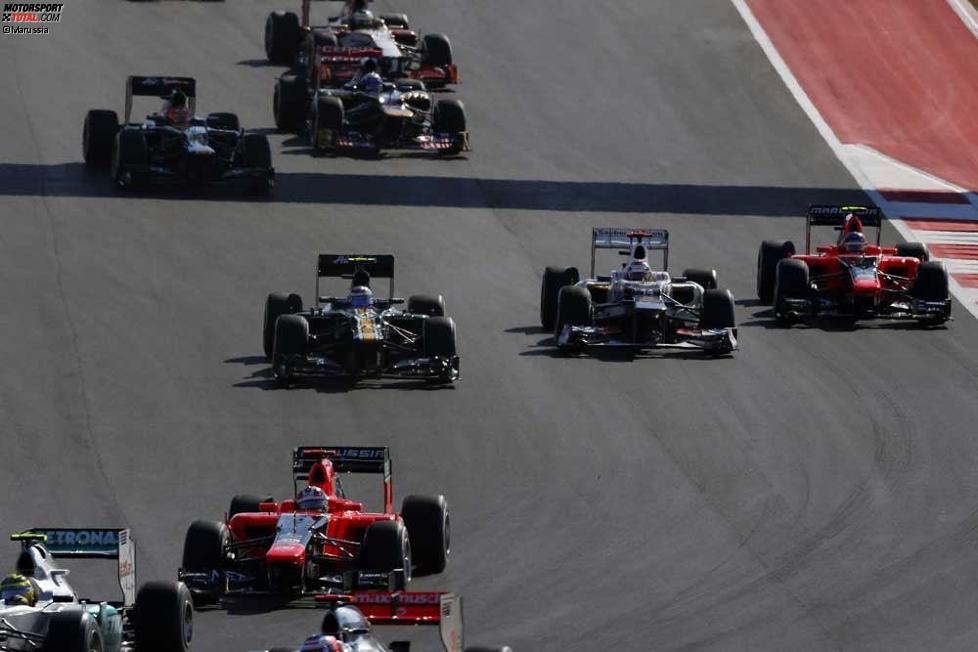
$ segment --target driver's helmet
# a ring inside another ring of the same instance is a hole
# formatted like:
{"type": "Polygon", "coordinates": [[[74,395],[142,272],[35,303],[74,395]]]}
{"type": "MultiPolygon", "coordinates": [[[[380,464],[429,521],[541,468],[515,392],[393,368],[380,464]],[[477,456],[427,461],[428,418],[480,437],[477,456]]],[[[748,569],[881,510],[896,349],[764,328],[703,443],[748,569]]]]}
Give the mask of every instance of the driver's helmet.
{"type": "Polygon", "coordinates": [[[643,260],[633,260],[627,264],[623,272],[623,279],[630,281],[646,281],[651,280],[652,274],[651,267],[643,260]]]}
{"type": "Polygon", "coordinates": [[[368,10],[354,12],[349,20],[349,27],[354,30],[361,29],[369,29],[376,24],[376,20],[372,12],[368,10]]]}
{"type": "Polygon", "coordinates": [[[39,596],[34,584],[25,576],[18,573],[6,576],[0,583],[0,597],[6,605],[19,605],[34,606],[37,602],[39,596]]]}
{"type": "Polygon", "coordinates": [[[326,509],[327,501],[327,497],[325,493],[321,488],[314,486],[307,486],[298,493],[296,500],[297,507],[301,510],[316,511],[322,511],[326,509]]]}
{"type": "Polygon", "coordinates": [[[380,93],[383,87],[383,81],[379,74],[375,72],[371,72],[362,76],[359,81],[358,84],[360,90],[365,93],[374,96],[379,96],[380,93]]]}
{"type": "Polygon", "coordinates": [[[332,636],[317,634],[306,639],[301,648],[301,652],[337,652],[343,650],[336,638],[332,636]]]}
{"type": "Polygon", "coordinates": [[[864,235],[858,231],[851,231],[845,235],[840,245],[840,248],[843,253],[854,254],[862,253],[865,249],[866,245],[866,240],[864,235]]]}
{"type": "Polygon", "coordinates": [[[367,308],[373,306],[374,301],[372,292],[369,287],[363,286],[355,286],[351,288],[348,300],[352,307],[357,308],[367,308]]]}
{"type": "Polygon", "coordinates": [[[171,125],[178,128],[185,128],[189,125],[191,116],[189,108],[187,106],[187,95],[178,89],[174,89],[170,97],[167,101],[166,110],[166,117],[171,125]]]}

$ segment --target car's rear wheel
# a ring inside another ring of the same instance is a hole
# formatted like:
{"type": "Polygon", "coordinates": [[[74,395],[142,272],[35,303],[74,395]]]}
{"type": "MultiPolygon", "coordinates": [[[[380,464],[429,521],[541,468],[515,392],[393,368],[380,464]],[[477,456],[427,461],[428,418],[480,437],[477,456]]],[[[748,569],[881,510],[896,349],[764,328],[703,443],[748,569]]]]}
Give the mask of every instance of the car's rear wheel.
{"type": "Polygon", "coordinates": [[[408,16],[402,12],[397,14],[382,14],[380,17],[388,28],[393,29],[401,29],[406,30],[410,29],[410,24],[408,16]]]}
{"type": "Polygon", "coordinates": [[[433,317],[441,317],[445,316],[445,303],[442,295],[423,295],[419,294],[410,296],[407,303],[407,312],[414,314],[421,314],[433,317]]]}
{"type": "Polygon", "coordinates": [[[761,303],[767,305],[773,303],[777,268],[780,261],[795,254],[795,248],[793,243],[789,241],[769,241],[763,241],[759,249],[757,263],[757,274],[756,278],[757,296],[761,303]]]}
{"type": "Polygon", "coordinates": [[[111,163],[115,138],[119,128],[119,121],[116,112],[109,110],[90,110],[86,116],[83,129],[83,152],[85,163],[94,166],[107,166],[111,163]]]}
{"type": "Polygon", "coordinates": [[[453,64],[453,52],[450,40],[443,34],[434,33],[423,35],[421,49],[422,51],[423,63],[435,66],[444,66],[453,64]]]}
{"type": "Polygon", "coordinates": [[[290,65],[295,60],[301,38],[301,29],[299,19],[295,13],[282,11],[275,11],[267,17],[265,26],[264,41],[266,56],[270,62],[281,65],[290,65]]]}
{"type": "Polygon", "coordinates": [[[247,494],[234,495],[229,505],[228,516],[229,520],[238,514],[245,513],[255,513],[260,511],[260,507],[262,503],[273,502],[274,498],[270,496],[263,496],[247,494]]]}
{"type": "Polygon", "coordinates": [[[403,499],[401,515],[409,534],[412,547],[413,563],[418,574],[436,574],[445,570],[450,552],[450,522],[447,502],[443,496],[428,496],[410,495],[403,499]]]}
{"type": "Polygon", "coordinates": [[[215,112],[207,115],[206,120],[207,128],[234,131],[240,131],[240,120],[236,114],[229,112],[215,112]]]}
{"type": "Polygon", "coordinates": [[[923,262],[929,261],[929,251],[925,243],[918,242],[907,242],[896,244],[896,252],[898,256],[916,258],[923,262]]]}
{"type": "Polygon", "coordinates": [[[683,274],[686,280],[699,284],[704,290],[715,289],[718,287],[718,278],[716,270],[694,269],[686,269],[683,274]]]}
{"type": "Polygon", "coordinates": [[[575,267],[565,268],[549,266],[544,271],[541,288],[540,311],[540,324],[546,330],[552,330],[556,319],[558,299],[561,288],[579,283],[579,271],[575,267]]]}
{"type": "Polygon", "coordinates": [[[134,614],[136,649],[142,652],[185,652],[190,649],[193,637],[193,604],[190,592],[182,582],[174,581],[155,581],[147,583],[141,587],[137,595],[134,614]]]}

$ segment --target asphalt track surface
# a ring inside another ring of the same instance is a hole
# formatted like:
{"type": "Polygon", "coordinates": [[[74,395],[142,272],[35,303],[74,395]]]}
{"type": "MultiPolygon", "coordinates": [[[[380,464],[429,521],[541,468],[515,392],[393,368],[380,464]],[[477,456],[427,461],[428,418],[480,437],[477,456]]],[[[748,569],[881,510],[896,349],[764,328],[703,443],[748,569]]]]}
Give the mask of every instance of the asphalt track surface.
{"type": "MultiPolygon", "coordinates": [[[[448,573],[415,586],[458,590],[465,596],[468,643],[509,643],[517,650],[592,650],[594,640],[623,649],[974,649],[978,547],[977,405],[978,325],[957,305],[959,320],[936,332],[876,323],[857,328],[771,328],[770,313],[752,303],[755,248],[763,237],[803,237],[802,211],[810,201],[852,198],[856,186],[788,94],[731,5],[715,0],[601,3],[421,0],[399,3],[417,26],[452,35],[463,76],[475,151],[460,161],[396,155],[380,161],[311,158],[295,139],[272,135],[279,184],[273,201],[256,202],[225,192],[122,195],[80,163],[80,126],[88,107],[121,108],[124,77],[129,73],[195,75],[203,110],[237,110],[246,126],[270,130],[272,81],[281,69],[262,65],[261,28],[271,3],[238,0],[224,4],[75,2],[49,37],[0,39],[4,89],[0,97],[0,340],[0,413],[5,427],[0,522],[12,529],[34,525],[129,525],[138,539],[140,579],[173,577],[189,520],[220,516],[233,492],[289,490],[289,450],[299,443],[390,444],[397,492],[444,492],[453,507],[453,554],[448,573]],[[460,326],[463,380],[453,389],[427,391],[408,384],[350,391],[327,385],[278,391],[260,355],[261,306],[268,290],[311,292],[316,252],[395,252],[400,292],[440,291],[460,326]],[[636,361],[554,358],[536,324],[540,273],[547,263],[585,264],[591,225],[662,226],[672,230],[674,267],[713,265],[739,299],[742,351],[729,360],[669,354],[636,361]]],[[[217,652],[297,642],[318,623],[313,613],[292,611],[253,615],[201,614],[195,649],[217,652]]]]}

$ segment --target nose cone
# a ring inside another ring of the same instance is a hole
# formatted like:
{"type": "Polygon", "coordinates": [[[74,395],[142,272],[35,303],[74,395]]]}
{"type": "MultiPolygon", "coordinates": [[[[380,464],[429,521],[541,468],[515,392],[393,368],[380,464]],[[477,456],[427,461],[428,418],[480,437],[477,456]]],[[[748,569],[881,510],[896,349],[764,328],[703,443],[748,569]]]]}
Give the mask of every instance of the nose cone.
{"type": "Polygon", "coordinates": [[[869,295],[877,293],[881,287],[878,277],[871,276],[869,277],[861,277],[853,279],[853,293],[859,295],[869,295]]]}
{"type": "Polygon", "coordinates": [[[280,564],[301,566],[304,562],[304,557],[305,547],[301,544],[288,542],[274,543],[266,553],[266,563],[270,565],[275,565],[280,564]]]}

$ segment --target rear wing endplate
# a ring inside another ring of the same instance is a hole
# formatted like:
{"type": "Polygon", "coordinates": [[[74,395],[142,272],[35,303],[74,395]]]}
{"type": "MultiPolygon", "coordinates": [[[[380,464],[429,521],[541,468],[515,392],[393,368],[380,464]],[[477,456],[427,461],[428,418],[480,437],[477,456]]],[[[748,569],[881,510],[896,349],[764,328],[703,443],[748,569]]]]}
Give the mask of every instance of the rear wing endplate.
{"type": "Polygon", "coordinates": [[[864,227],[875,227],[877,231],[876,245],[881,243],[881,234],[884,215],[880,208],[875,206],[818,205],[809,205],[806,217],[806,252],[810,252],[811,242],[811,227],[816,226],[830,226],[837,229],[842,228],[848,215],[856,215],[864,227]]]}
{"type": "Polygon", "coordinates": [[[668,270],[669,232],[664,229],[651,229],[608,227],[592,227],[591,261],[591,278],[595,278],[595,254],[597,249],[629,249],[636,244],[641,244],[648,250],[659,250],[663,251],[664,260],[663,269],[668,270]]]}
{"type": "Polygon", "coordinates": [[[129,529],[85,528],[33,528],[29,530],[11,535],[11,540],[20,542],[25,548],[36,543],[41,543],[53,558],[100,559],[114,559],[118,561],[118,579],[126,607],[134,604],[136,591],[135,548],[129,529]]]}
{"type": "Polygon", "coordinates": [[[390,298],[393,299],[394,285],[394,256],[387,254],[319,254],[317,266],[316,297],[319,298],[319,279],[324,278],[336,278],[353,279],[356,272],[361,271],[367,272],[371,278],[385,278],[390,280],[390,298]]]}
{"type": "Polygon", "coordinates": [[[188,105],[191,113],[195,113],[196,83],[195,78],[185,77],[159,76],[128,76],[126,84],[125,111],[125,122],[130,123],[132,104],[132,98],[141,96],[166,98],[176,89],[182,90],[188,98],[188,105]]]}

